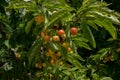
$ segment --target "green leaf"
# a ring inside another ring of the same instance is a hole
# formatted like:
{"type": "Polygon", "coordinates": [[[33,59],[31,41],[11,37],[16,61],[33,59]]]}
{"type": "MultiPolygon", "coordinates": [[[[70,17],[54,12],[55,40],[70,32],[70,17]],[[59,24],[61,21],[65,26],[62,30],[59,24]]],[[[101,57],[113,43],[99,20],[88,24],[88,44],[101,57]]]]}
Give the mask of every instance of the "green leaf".
{"type": "Polygon", "coordinates": [[[93,78],[93,80],[98,80],[99,79],[99,75],[94,73],[92,74],[91,74],[93,78]]]}
{"type": "Polygon", "coordinates": [[[109,48],[103,48],[99,50],[98,53],[103,53],[111,49],[109,48]]]}
{"type": "Polygon", "coordinates": [[[50,26],[54,23],[61,18],[63,18],[64,15],[65,17],[66,11],[64,11],[64,12],[58,15],[49,22],[46,24],[45,23],[45,28],[49,27],[50,26]]]}
{"type": "Polygon", "coordinates": [[[57,51],[58,51],[60,47],[59,47],[58,43],[53,43],[55,42],[50,41],[49,45],[52,50],[57,51]]]}
{"type": "MultiPolygon", "coordinates": [[[[97,16],[98,17],[103,19],[101,20],[107,19],[105,20],[109,20],[114,23],[119,23],[119,22],[118,18],[114,15],[113,14],[115,13],[108,13],[101,11],[90,11],[91,15],[97,16]]],[[[102,8],[102,10],[103,10],[103,9],[102,8]]]]}
{"type": "Polygon", "coordinates": [[[31,62],[35,60],[33,60],[35,57],[39,52],[41,48],[41,46],[43,42],[42,38],[41,40],[40,38],[39,40],[35,42],[35,44],[31,47],[29,52],[28,53],[28,60],[30,65],[33,63],[31,62]]]}
{"type": "Polygon", "coordinates": [[[106,53],[107,55],[110,50],[110,48],[104,48],[98,51],[99,54],[100,52],[100,56],[99,57],[101,61],[106,55],[106,53]]]}
{"type": "Polygon", "coordinates": [[[12,46],[9,44],[9,40],[5,40],[4,44],[9,48],[12,46]]]}
{"type": "Polygon", "coordinates": [[[70,76],[71,73],[67,70],[64,70],[62,71],[65,75],[70,76]]]}
{"type": "Polygon", "coordinates": [[[13,29],[11,27],[8,23],[4,22],[5,28],[5,32],[10,35],[13,33],[13,29]]]}
{"type": "Polygon", "coordinates": [[[71,72],[78,70],[78,68],[74,67],[69,69],[71,70],[69,71],[73,71],[71,72]]]}
{"type": "Polygon", "coordinates": [[[99,80],[114,80],[110,77],[104,77],[99,80]]]}
{"type": "Polygon", "coordinates": [[[25,28],[25,32],[28,34],[29,33],[31,28],[34,21],[34,19],[31,19],[27,24],[27,26],[25,28]]]}
{"type": "Polygon", "coordinates": [[[81,56],[76,53],[72,54],[71,55],[71,56],[78,60],[84,61],[84,60],[81,56]]]}
{"type": "Polygon", "coordinates": [[[113,38],[113,39],[117,39],[117,35],[116,28],[113,26],[111,21],[105,20],[95,20],[94,22],[98,25],[105,28],[111,35],[113,38]]]}
{"type": "Polygon", "coordinates": [[[89,50],[92,50],[90,46],[86,43],[84,42],[80,42],[76,41],[76,42],[79,47],[83,47],[89,50]]]}
{"type": "Polygon", "coordinates": [[[92,21],[94,20],[90,21],[92,20],[88,20],[87,23],[87,24],[97,30],[98,30],[98,26],[92,21]]]}
{"type": "Polygon", "coordinates": [[[102,24],[103,24],[101,20],[103,19],[99,20],[97,20],[97,19],[92,22],[96,23],[99,27],[103,27],[102,24]]]}
{"type": "Polygon", "coordinates": [[[79,69],[83,68],[82,67],[81,63],[78,61],[83,59],[80,58],[82,57],[77,56],[76,58],[76,55],[72,54],[74,55],[70,54],[69,54],[67,58],[69,62],[79,69]],[[78,57],[78,58],[77,59],[77,57],[78,57]]]}
{"type": "Polygon", "coordinates": [[[105,23],[103,25],[104,28],[110,33],[113,38],[113,39],[117,39],[117,34],[116,29],[112,24],[111,22],[107,21],[105,21],[105,23]]]}
{"type": "Polygon", "coordinates": [[[63,77],[63,80],[68,80],[68,78],[70,77],[67,76],[63,77]]]}
{"type": "Polygon", "coordinates": [[[82,25],[81,25],[83,32],[84,36],[88,39],[90,43],[93,48],[96,48],[96,43],[94,39],[94,37],[89,27],[90,26],[86,26],[88,25],[84,23],[87,21],[83,21],[82,25]]]}

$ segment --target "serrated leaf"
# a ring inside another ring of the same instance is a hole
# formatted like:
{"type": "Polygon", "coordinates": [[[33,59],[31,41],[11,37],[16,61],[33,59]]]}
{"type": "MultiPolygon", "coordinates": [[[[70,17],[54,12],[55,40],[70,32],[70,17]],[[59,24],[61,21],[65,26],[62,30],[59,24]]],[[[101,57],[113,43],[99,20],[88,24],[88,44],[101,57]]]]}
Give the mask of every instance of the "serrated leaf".
{"type": "MultiPolygon", "coordinates": [[[[73,39],[76,43],[76,41],[81,42],[87,42],[89,41],[85,38],[80,36],[75,36],[77,37],[72,37],[72,41],[73,39]],[[79,37],[79,38],[78,39],[78,37],[79,37]]],[[[81,35],[82,35],[82,34],[81,33],[81,35]]]]}
{"type": "Polygon", "coordinates": [[[114,80],[110,77],[104,77],[99,80],[114,80]]]}
{"type": "Polygon", "coordinates": [[[70,76],[71,73],[67,70],[64,70],[62,71],[65,75],[70,76]]]}
{"type": "Polygon", "coordinates": [[[78,58],[74,55],[70,55],[72,54],[68,55],[68,57],[67,57],[69,62],[71,63],[79,69],[83,67],[82,66],[80,62],[79,63],[79,59],[82,60],[80,59],[82,58],[78,58]]]}
{"type": "Polygon", "coordinates": [[[78,46],[83,47],[89,50],[93,50],[91,48],[87,43],[83,42],[76,42],[78,46]]]}
{"type": "Polygon", "coordinates": [[[9,43],[9,40],[5,40],[4,43],[9,49],[11,46],[9,43]]]}
{"type": "Polygon", "coordinates": [[[108,20],[95,20],[94,22],[101,27],[103,27],[110,33],[114,40],[115,39],[117,38],[117,34],[116,29],[112,24],[112,22],[108,20]]]}
{"type": "Polygon", "coordinates": [[[101,20],[99,20],[95,19],[97,20],[92,21],[100,27],[104,27],[101,25],[103,24],[101,20]]]}
{"type": "Polygon", "coordinates": [[[119,21],[115,15],[111,14],[98,11],[90,11],[90,13],[96,15],[94,16],[98,16],[98,17],[103,19],[110,20],[110,21],[115,23],[119,23],[119,21]]]}
{"type": "Polygon", "coordinates": [[[66,14],[65,10],[63,13],[58,15],[49,22],[46,24],[45,25],[46,28],[50,26],[55,22],[61,18],[66,14]]]}
{"type": "Polygon", "coordinates": [[[105,57],[106,53],[107,55],[110,50],[110,48],[104,48],[98,51],[99,54],[100,52],[100,57],[99,55],[100,59],[100,60],[104,59],[102,58],[105,57]]]}
{"type": "Polygon", "coordinates": [[[112,24],[112,23],[108,21],[104,21],[106,22],[102,24],[105,29],[110,33],[113,38],[113,39],[117,39],[117,33],[115,28],[112,24]]]}
{"type": "Polygon", "coordinates": [[[98,53],[103,53],[111,49],[109,48],[103,48],[99,50],[98,53]]]}
{"type": "Polygon", "coordinates": [[[78,60],[84,61],[84,60],[81,56],[76,53],[69,55],[71,56],[78,60]]]}
{"type": "Polygon", "coordinates": [[[34,58],[35,58],[36,54],[38,54],[41,48],[40,48],[43,42],[43,41],[44,40],[40,39],[36,42],[35,43],[32,47],[31,47],[29,52],[28,53],[28,60],[30,65],[31,65],[34,58]]]}
{"type": "Polygon", "coordinates": [[[52,50],[57,51],[59,50],[59,45],[57,43],[53,43],[51,40],[50,43],[49,43],[52,50]]]}
{"type": "Polygon", "coordinates": [[[6,34],[7,32],[9,35],[12,34],[13,30],[8,23],[4,22],[6,34]]]}
{"type": "Polygon", "coordinates": [[[87,21],[87,24],[97,30],[98,30],[98,26],[92,21],[87,21]]]}
{"type": "Polygon", "coordinates": [[[86,21],[83,21],[82,25],[81,25],[83,32],[84,36],[88,39],[90,43],[93,48],[96,48],[96,43],[94,39],[94,37],[89,27],[90,26],[86,26],[88,25],[84,23],[86,21]]]}
{"type": "Polygon", "coordinates": [[[34,21],[34,19],[31,19],[27,24],[25,28],[25,32],[28,34],[29,33],[31,28],[34,21]]]}
{"type": "Polygon", "coordinates": [[[68,80],[68,78],[70,77],[66,76],[62,79],[64,80],[68,80]]]}
{"type": "Polygon", "coordinates": [[[98,80],[99,79],[99,75],[94,73],[93,72],[92,76],[94,80],[98,80]]]}
{"type": "Polygon", "coordinates": [[[69,70],[71,71],[75,71],[79,69],[75,67],[74,67],[69,70]]]}

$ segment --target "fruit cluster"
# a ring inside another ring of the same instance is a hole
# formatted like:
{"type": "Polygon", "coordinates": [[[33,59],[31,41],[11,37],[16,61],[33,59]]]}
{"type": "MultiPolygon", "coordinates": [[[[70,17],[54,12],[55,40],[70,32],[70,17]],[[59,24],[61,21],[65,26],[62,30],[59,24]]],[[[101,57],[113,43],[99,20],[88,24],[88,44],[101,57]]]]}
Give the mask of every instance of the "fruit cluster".
{"type": "Polygon", "coordinates": [[[52,66],[56,66],[54,65],[59,61],[57,60],[61,57],[61,53],[59,51],[55,52],[50,49],[49,48],[47,52],[46,50],[46,56],[50,58],[50,62],[49,62],[52,66]]]}
{"type": "Polygon", "coordinates": [[[41,69],[44,67],[46,67],[46,63],[41,63],[43,64],[36,63],[35,66],[36,68],[41,69]]]}
{"type": "MultiPolygon", "coordinates": [[[[59,42],[61,38],[62,39],[65,40],[66,38],[66,34],[64,30],[62,29],[58,30],[57,31],[56,29],[57,35],[52,36],[52,40],[55,42],[59,42]]],[[[49,42],[51,37],[47,34],[48,33],[44,31],[42,32],[41,33],[41,38],[42,38],[46,41],[44,42],[49,42]]],[[[70,34],[73,35],[77,35],[78,31],[78,29],[76,27],[72,27],[70,30],[70,34]]]]}
{"type": "MultiPolygon", "coordinates": [[[[45,57],[48,61],[51,66],[55,66],[57,62],[58,64],[58,61],[61,66],[62,65],[65,63],[63,61],[59,61],[61,59],[63,59],[63,52],[62,54],[60,50],[55,50],[51,49],[50,45],[49,47],[48,44],[52,42],[54,44],[58,44],[63,48],[69,53],[73,53],[74,52],[71,47],[69,43],[69,42],[66,41],[67,37],[67,35],[64,29],[59,29],[57,30],[53,30],[55,31],[54,34],[49,33],[49,30],[47,33],[47,30],[43,30],[41,33],[40,37],[38,38],[42,38],[44,41],[43,45],[44,47],[44,53],[45,57]],[[47,46],[45,47],[46,44],[47,46]]],[[[71,27],[69,31],[70,35],[77,35],[78,31],[78,28],[74,27],[71,27]]],[[[41,69],[43,67],[45,67],[46,62],[45,64],[44,62],[44,66],[43,64],[41,65],[35,64],[35,67],[41,69]]]]}

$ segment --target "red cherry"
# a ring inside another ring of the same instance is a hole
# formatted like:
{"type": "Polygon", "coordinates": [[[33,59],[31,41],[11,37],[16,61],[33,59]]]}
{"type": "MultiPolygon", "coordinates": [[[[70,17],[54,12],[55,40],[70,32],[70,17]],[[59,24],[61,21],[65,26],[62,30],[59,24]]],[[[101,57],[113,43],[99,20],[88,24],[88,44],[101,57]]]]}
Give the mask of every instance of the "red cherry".
{"type": "Polygon", "coordinates": [[[65,31],[62,29],[58,31],[58,35],[62,35],[65,34],[65,31]]]}
{"type": "Polygon", "coordinates": [[[70,33],[73,35],[76,35],[78,31],[79,30],[75,27],[73,27],[70,29],[70,33]]]}

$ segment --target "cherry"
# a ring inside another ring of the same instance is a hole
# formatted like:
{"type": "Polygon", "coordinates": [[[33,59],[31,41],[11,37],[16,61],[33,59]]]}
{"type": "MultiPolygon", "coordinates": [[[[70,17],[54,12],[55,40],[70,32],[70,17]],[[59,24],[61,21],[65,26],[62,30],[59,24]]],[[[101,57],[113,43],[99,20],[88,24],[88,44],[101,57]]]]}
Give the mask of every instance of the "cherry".
{"type": "Polygon", "coordinates": [[[62,28],[61,30],[58,30],[58,35],[62,35],[66,33],[65,32],[62,28]]]}
{"type": "Polygon", "coordinates": [[[76,27],[72,27],[70,30],[70,32],[72,35],[76,35],[78,33],[78,29],[76,27]]]}

